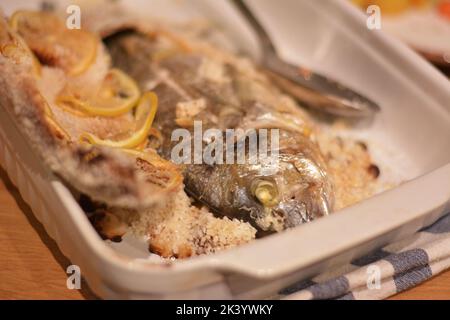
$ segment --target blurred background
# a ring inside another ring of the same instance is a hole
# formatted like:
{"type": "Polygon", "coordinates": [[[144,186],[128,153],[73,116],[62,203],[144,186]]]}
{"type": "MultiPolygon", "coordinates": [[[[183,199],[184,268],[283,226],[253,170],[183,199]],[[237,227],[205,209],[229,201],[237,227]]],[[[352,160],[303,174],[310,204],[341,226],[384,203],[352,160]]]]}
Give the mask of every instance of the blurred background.
{"type": "Polygon", "coordinates": [[[410,46],[443,71],[450,75],[450,0],[349,0],[356,6],[365,12],[370,5],[378,5],[381,11],[382,23],[382,30],[396,37],[410,46]]]}

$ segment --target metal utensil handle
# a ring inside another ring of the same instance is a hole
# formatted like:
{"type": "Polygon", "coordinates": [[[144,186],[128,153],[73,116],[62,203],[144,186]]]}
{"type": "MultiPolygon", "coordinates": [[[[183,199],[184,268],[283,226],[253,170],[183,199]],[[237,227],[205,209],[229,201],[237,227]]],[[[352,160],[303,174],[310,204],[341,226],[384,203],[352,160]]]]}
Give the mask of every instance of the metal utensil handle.
{"type": "Polygon", "coordinates": [[[253,29],[257,34],[262,46],[263,50],[263,54],[267,54],[268,52],[275,53],[276,50],[268,34],[265,29],[258,20],[253,14],[249,7],[247,6],[243,0],[232,0],[235,5],[239,10],[242,15],[246,18],[247,22],[249,22],[253,29]]]}

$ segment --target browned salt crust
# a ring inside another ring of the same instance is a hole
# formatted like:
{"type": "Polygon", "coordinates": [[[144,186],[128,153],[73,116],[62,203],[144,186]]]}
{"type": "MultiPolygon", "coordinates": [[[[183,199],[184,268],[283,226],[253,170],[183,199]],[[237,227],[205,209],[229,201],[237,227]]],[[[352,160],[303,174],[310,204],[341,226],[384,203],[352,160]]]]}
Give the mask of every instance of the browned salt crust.
{"type": "Polygon", "coordinates": [[[333,181],[335,196],[335,211],[347,207],[372,196],[379,188],[378,178],[381,173],[378,167],[371,158],[369,149],[365,142],[353,140],[347,138],[345,139],[327,132],[318,134],[318,142],[326,161],[330,177],[333,181]]]}

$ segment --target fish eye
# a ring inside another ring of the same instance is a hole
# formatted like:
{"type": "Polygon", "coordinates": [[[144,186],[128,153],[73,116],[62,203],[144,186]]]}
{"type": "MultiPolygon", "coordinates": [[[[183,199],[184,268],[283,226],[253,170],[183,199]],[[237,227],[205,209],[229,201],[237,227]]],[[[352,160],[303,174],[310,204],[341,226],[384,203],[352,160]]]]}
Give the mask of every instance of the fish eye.
{"type": "Polygon", "coordinates": [[[272,207],[278,203],[278,190],[275,182],[261,179],[256,179],[252,184],[252,194],[260,203],[266,207],[272,207]]]}

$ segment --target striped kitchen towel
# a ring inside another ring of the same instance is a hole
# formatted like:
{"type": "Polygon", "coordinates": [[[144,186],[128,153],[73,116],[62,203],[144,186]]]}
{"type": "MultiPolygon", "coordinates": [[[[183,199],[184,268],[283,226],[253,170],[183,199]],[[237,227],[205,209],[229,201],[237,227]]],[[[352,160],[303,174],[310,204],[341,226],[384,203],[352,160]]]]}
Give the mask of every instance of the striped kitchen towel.
{"type": "Polygon", "coordinates": [[[319,275],[311,280],[299,282],[281,291],[280,298],[291,299],[338,299],[343,300],[350,299],[382,299],[408,289],[450,268],[450,213],[431,226],[421,230],[412,236],[402,241],[387,246],[362,258],[353,261],[349,264],[331,272],[319,275]]]}

